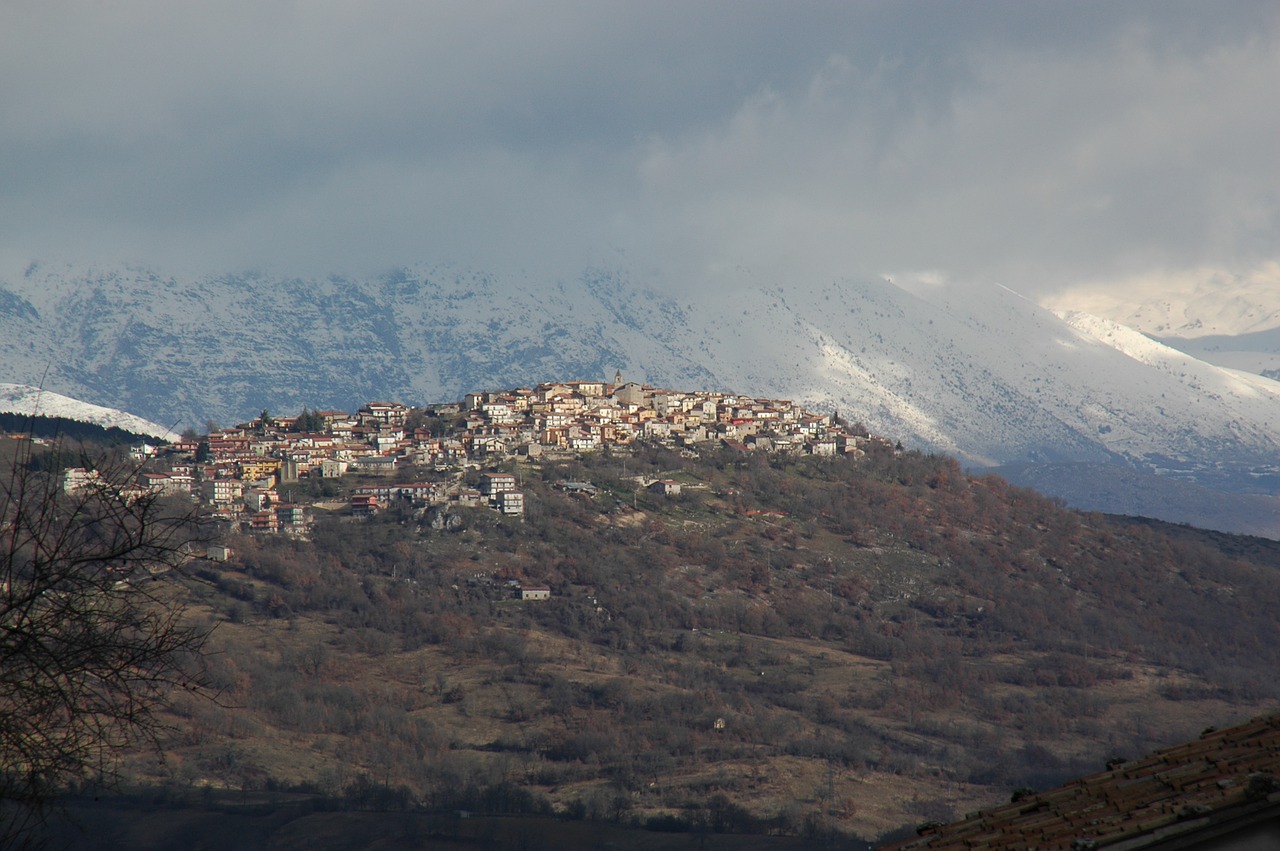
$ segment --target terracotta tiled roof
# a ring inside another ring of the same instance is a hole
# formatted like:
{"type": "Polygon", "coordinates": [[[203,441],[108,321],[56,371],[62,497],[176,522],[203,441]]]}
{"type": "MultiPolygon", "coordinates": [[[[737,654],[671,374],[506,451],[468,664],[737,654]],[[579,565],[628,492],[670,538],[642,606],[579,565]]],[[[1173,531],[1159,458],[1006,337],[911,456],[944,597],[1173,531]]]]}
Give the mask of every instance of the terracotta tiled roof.
{"type": "Polygon", "coordinates": [[[1194,848],[1193,836],[1234,830],[1238,826],[1280,817],[1280,713],[1221,730],[1207,731],[1195,741],[1160,750],[1142,759],[1113,765],[1110,769],[1045,792],[1029,794],[1014,803],[984,811],[953,824],[921,828],[921,836],[882,847],[882,851],[957,849],[1120,849],[1194,848]]]}

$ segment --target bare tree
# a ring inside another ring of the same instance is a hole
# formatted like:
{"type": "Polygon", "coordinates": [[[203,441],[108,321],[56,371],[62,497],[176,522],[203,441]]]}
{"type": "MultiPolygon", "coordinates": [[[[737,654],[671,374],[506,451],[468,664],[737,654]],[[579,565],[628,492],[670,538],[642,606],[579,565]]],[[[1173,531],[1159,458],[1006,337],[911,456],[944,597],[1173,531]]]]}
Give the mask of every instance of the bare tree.
{"type": "Polygon", "coordinates": [[[132,484],[133,472],[126,463],[101,463],[77,477],[64,478],[51,456],[34,457],[29,447],[15,453],[0,481],[0,846],[15,844],[52,796],[83,778],[113,777],[120,750],[154,738],[160,727],[159,711],[175,688],[200,688],[199,675],[195,669],[206,633],[189,624],[171,579],[190,557],[203,529],[190,504],[142,491],[132,484]]]}

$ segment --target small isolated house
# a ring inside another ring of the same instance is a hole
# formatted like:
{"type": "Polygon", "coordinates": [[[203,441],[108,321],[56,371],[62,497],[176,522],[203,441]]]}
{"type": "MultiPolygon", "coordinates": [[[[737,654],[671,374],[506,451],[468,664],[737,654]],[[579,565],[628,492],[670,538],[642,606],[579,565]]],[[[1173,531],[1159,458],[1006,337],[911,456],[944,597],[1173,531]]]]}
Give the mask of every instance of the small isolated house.
{"type": "Polygon", "coordinates": [[[681,494],[682,486],[680,482],[672,480],[660,480],[652,483],[647,487],[651,491],[666,496],[674,496],[681,494]]]}

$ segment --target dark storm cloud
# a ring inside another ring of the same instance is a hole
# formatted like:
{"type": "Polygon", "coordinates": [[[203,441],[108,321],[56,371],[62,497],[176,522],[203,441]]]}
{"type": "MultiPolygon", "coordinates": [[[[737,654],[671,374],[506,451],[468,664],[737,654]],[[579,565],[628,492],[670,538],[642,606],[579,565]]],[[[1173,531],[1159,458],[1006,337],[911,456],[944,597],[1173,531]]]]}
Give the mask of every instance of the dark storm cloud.
{"type": "Polygon", "coordinates": [[[130,259],[196,268],[259,265],[299,271],[367,271],[406,262],[447,260],[566,273],[619,252],[670,279],[714,285],[732,269],[783,279],[929,269],[961,279],[1017,277],[1025,290],[1191,265],[1254,265],[1275,255],[1280,187],[1273,160],[1280,133],[1273,89],[1280,76],[1280,15],[1271,3],[777,2],[255,3],[14,2],[0,12],[0,257],[10,267],[34,259],[130,259]]]}

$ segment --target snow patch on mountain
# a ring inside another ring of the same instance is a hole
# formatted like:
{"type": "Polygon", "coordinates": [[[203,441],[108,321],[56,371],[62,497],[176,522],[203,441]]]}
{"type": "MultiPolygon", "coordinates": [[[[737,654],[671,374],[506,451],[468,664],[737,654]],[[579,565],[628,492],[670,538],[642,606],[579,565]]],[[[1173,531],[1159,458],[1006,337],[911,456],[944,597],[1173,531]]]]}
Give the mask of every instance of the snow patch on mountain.
{"type": "Polygon", "coordinates": [[[117,428],[134,434],[150,436],[169,441],[177,439],[177,435],[169,429],[137,416],[113,409],[87,403],[59,394],[27,385],[0,383],[0,412],[29,416],[66,419],[100,426],[104,428],[117,428]]]}

